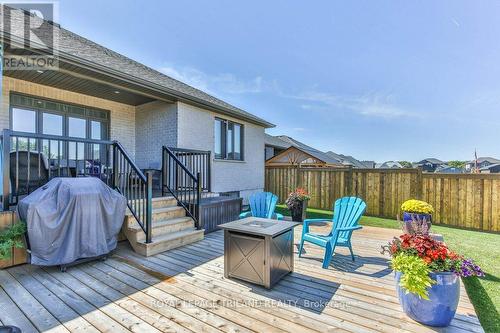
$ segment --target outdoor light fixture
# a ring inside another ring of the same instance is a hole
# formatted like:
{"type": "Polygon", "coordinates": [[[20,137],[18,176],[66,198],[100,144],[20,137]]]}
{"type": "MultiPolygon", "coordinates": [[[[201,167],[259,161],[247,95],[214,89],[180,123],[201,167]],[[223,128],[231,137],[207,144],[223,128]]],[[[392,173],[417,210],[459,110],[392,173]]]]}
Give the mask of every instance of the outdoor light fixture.
{"type": "Polygon", "coordinates": [[[121,92],[117,90],[114,91],[115,94],[119,94],[121,92]]]}

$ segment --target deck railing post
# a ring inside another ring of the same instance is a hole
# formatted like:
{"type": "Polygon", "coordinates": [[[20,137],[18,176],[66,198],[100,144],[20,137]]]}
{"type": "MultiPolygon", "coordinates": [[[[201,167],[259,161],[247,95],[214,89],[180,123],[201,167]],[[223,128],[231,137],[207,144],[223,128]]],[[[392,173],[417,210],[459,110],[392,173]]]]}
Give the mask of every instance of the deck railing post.
{"type": "Polygon", "coordinates": [[[206,174],[207,180],[207,191],[210,192],[211,192],[211,151],[208,151],[207,156],[207,162],[206,160],[207,168],[207,176],[206,174]]]}
{"type": "Polygon", "coordinates": [[[146,188],[147,188],[146,212],[146,219],[145,223],[146,231],[146,243],[151,243],[152,239],[152,177],[152,173],[153,172],[149,171],[146,174],[147,184],[146,188]]]}
{"type": "Polygon", "coordinates": [[[2,133],[2,152],[3,174],[3,180],[2,207],[4,211],[9,210],[10,202],[10,146],[11,142],[10,135],[10,130],[4,129],[2,133]]]}
{"type": "Polygon", "coordinates": [[[198,172],[197,175],[197,187],[196,192],[197,190],[196,201],[196,210],[195,214],[196,218],[195,224],[196,222],[196,228],[199,229],[200,229],[200,211],[201,211],[200,207],[201,195],[202,191],[201,176],[201,172],[198,172]]]}
{"type": "Polygon", "coordinates": [[[113,180],[112,185],[113,183],[113,188],[118,188],[119,177],[118,164],[118,150],[115,143],[114,142],[112,146],[113,152],[113,162],[112,160],[113,166],[113,180]]]}

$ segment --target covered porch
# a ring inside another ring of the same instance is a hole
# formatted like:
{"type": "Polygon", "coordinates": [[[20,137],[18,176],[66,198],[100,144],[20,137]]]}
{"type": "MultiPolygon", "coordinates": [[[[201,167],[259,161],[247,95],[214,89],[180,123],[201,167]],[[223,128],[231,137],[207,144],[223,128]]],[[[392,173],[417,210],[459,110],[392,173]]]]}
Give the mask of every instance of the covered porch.
{"type": "MultiPolygon", "coordinates": [[[[138,255],[125,243],[121,243],[113,256],[104,262],[95,262],[71,268],[64,274],[55,269],[45,269],[24,265],[0,271],[0,303],[3,309],[0,313],[0,323],[19,325],[25,331],[77,332],[81,331],[100,332],[108,331],[119,332],[252,332],[454,332],[483,332],[463,285],[457,314],[451,325],[443,329],[427,327],[412,321],[402,311],[397,298],[393,276],[385,257],[379,251],[381,245],[399,233],[395,230],[366,227],[352,236],[357,261],[352,262],[348,253],[341,250],[334,258],[332,265],[326,270],[321,269],[322,251],[306,244],[304,257],[298,258],[295,246],[295,272],[287,276],[270,290],[236,280],[223,278],[223,236],[221,232],[212,233],[199,242],[147,258],[138,255]]],[[[299,226],[295,230],[295,244],[299,239],[301,230],[299,226]]],[[[316,226],[318,232],[325,226],[316,226]]]]}

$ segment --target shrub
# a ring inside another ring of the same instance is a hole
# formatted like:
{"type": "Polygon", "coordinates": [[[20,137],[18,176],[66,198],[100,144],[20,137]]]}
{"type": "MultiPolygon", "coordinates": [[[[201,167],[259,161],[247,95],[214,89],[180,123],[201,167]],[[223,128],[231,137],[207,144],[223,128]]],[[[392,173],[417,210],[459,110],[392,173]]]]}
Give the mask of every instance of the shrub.
{"type": "Polygon", "coordinates": [[[391,262],[391,266],[393,270],[403,273],[400,280],[400,285],[405,289],[407,293],[411,292],[425,299],[428,299],[428,295],[427,288],[436,282],[429,277],[430,270],[427,264],[422,259],[417,256],[401,253],[393,258],[391,262]]]}
{"type": "Polygon", "coordinates": [[[405,212],[421,214],[433,214],[434,210],[432,206],[426,202],[418,200],[412,199],[404,202],[401,207],[401,210],[405,212]]]}
{"type": "Polygon", "coordinates": [[[12,254],[12,247],[21,248],[25,247],[20,238],[26,231],[26,226],[24,222],[19,222],[14,224],[0,233],[0,260],[10,259],[12,254]]]}

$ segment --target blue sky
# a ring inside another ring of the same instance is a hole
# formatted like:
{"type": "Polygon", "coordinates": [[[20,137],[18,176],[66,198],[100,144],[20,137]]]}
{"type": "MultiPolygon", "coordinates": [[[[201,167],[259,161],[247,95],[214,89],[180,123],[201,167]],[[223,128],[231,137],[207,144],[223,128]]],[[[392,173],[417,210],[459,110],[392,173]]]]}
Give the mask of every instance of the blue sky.
{"type": "Polygon", "coordinates": [[[500,1],[490,1],[217,1],[76,1],[62,0],[59,5],[60,21],[62,26],[229,102],[276,124],[276,128],[267,131],[271,134],[286,134],[322,150],[329,150],[369,160],[419,160],[426,157],[435,157],[443,159],[472,159],[476,148],[479,155],[500,157],[500,14],[500,1]]]}

